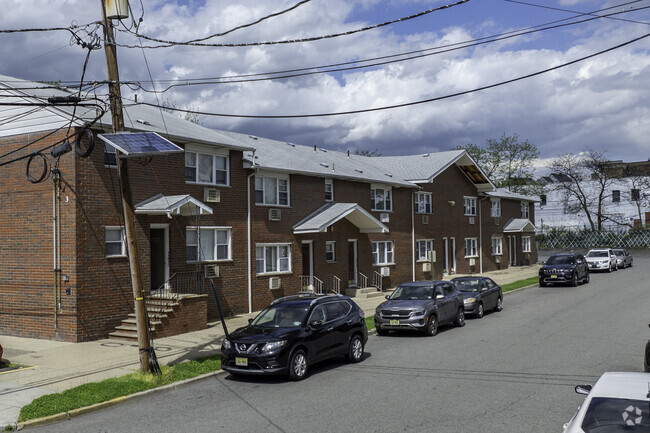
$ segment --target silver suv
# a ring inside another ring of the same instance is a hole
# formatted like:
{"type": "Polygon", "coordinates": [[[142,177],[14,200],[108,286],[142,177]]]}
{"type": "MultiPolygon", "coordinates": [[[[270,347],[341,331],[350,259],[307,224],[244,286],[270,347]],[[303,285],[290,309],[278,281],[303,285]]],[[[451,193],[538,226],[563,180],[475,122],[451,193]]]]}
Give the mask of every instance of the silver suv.
{"type": "Polygon", "coordinates": [[[406,283],[398,286],[392,294],[386,297],[387,300],[377,307],[374,317],[375,326],[379,335],[386,335],[391,330],[419,330],[430,336],[436,335],[439,324],[452,323],[459,327],[465,326],[465,318],[463,296],[452,282],[446,281],[421,281],[406,283]]]}
{"type": "Polygon", "coordinates": [[[612,249],[606,248],[601,248],[597,249],[592,249],[584,256],[589,266],[589,271],[598,270],[605,270],[609,272],[614,271],[618,269],[617,264],[617,258],[612,249]]]}

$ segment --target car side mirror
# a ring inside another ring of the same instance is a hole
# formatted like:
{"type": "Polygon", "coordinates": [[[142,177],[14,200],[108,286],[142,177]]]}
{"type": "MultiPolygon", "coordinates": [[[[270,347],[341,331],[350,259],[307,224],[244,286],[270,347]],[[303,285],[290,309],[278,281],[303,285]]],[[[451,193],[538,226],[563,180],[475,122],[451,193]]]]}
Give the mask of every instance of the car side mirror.
{"type": "Polygon", "coordinates": [[[310,322],[310,327],[315,328],[319,328],[322,324],[322,322],[317,320],[313,320],[315,321],[310,322]]]}
{"type": "Polygon", "coordinates": [[[249,318],[248,321],[249,326],[253,321],[254,319],[253,318],[249,318]]]}
{"type": "Polygon", "coordinates": [[[575,388],[575,392],[579,394],[586,395],[592,390],[592,385],[577,385],[575,388]]]}
{"type": "Polygon", "coordinates": [[[385,295],[385,299],[389,299],[390,297],[390,295],[385,295]]]}

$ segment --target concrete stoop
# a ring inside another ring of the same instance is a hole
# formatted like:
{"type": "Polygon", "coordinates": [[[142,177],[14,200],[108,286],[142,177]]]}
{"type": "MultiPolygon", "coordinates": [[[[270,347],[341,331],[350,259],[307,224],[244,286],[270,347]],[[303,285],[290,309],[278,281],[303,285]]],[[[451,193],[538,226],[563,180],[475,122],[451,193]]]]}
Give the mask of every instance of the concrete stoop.
{"type": "MultiPolygon", "coordinates": [[[[176,302],[170,300],[165,309],[161,310],[158,306],[153,305],[147,305],[147,312],[149,319],[149,331],[151,336],[155,338],[157,334],[162,334],[166,325],[169,326],[175,315],[175,311],[180,305],[176,302]]],[[[137,325],[135,313],[129,313],[128,317],[122,320],[122,324],[116,327],[114,332],[108,334],[110,339],[125,341],[137,342],[138,338],[137,325]]]]}
{"type": "Polygon", "coordinates": [[[384,297],[385,293],[377,290],[377,288],[373,287],[369,287],[365,288],[349,288],[345,289],[345,295],[356,298],[365,298],[384,297]]]}

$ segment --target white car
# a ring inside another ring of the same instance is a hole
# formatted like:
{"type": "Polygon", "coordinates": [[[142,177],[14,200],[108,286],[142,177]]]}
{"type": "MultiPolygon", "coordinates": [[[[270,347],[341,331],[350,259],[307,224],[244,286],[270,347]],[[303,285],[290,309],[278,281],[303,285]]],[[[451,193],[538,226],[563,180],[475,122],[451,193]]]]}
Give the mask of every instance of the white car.
{"type": "Polygon", "coordinates": [[[592,249],[584,256],[589,266],[589,271],[601,270],[605,270],[611,272],[618,269],[617,262],[617,258],[612,249],[606,248],[601,249],[592,249]]]}
{"type": "Polygon", "coordinates": [[[578,411],[570,421],[564,425],[564,433],[637,432],[642,432],[646,433],[650,431],[650,373],[626,372],[605,372],[594,385],[579,385],[575,387],[575,391],[586,396],[578,411]]]}

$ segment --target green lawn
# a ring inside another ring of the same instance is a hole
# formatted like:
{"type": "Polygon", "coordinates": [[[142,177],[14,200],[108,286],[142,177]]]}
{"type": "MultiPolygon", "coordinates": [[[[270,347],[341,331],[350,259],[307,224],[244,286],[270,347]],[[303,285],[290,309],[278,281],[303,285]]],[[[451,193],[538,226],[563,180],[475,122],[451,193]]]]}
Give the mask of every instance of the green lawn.
{"type": "Polygon", "coordinates": [[[521,280],[515,282],[502,285],[502,292],[506,292],[511,291],[516,289],[533,285],[538,284],[539,280],[538,281],[538,277],[532,277],[527,279],[521,280]]]}

